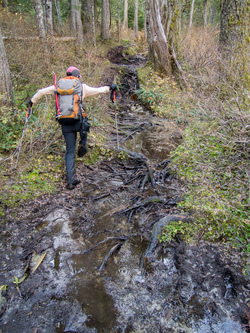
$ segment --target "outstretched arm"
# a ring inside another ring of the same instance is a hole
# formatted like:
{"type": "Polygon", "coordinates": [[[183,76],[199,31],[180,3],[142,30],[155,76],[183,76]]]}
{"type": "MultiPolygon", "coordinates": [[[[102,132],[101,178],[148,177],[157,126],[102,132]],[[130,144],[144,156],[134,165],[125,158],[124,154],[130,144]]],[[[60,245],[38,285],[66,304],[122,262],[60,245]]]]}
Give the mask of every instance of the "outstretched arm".
{"type": "Polygon", "coordinates": [[[38,90],[35,94],[35,95],[32,96],[31,101],[34,105],[42,96],[49,94],[54,94],[55,89],[54,85],[52,86],[51,86],[44,88],[38,90]]]}
{"type": "Polygon", "coordinates": [[[110,91],[110,87],[109,86],[105,86],[97,88],[91,87],[85,84],[82,85],[83,89],[83,99],[87,97],[93,96],[104,93],[108,93],[110,91]]]}

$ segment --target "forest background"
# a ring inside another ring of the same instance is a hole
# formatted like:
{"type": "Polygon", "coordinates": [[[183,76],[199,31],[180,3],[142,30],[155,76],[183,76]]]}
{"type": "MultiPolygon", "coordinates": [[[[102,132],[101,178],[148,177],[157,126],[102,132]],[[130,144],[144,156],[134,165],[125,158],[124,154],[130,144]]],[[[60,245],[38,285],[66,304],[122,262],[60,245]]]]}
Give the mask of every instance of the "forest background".
{"type": "MultiPolygon", "coordinates": [[[[232,1],[226,0],[174,0],[170,2],[163,0],[78,0],[66,1],[60,0],[6,1],[1,3],[0,18],[1,67],[0,74],[1,101],[0,118],[0,133],[1,205],[0,212],[3,222],[6,218],[6,212],[21,207],[23,203],[44,193],[52,193],[58,190],[57,185],[62,179],[64,150],[61,133],[54,119],[54,99],[48,96],[35,106],[20,147],[20,144],[27,107],[25,103],[39,88],[53,84],[53,71],[60,77],[64,77],[67,66],[74,65],[80,68],[82,76],[88,85],[97,86],[110,83],[110,63],[106,56],[111,48],[121,45],[125,47],[128,56],[138,53],[149,58],[147,64],[138,70],[140,89],[137,93],[140,100],[150,108],[156,115],[168,118],[183,130],[183,142],[171,155],[171,168],[188,188],[179,205],[180,209],[193,214],[195,218],[193,225],[173,223],[162,237],[167,242],[179,232],[188,242],[200,239],[221,242],[249,254],[249,216],[250,194],[249,139],[250,130],[249,117],[249,92],[250,16],[249,1],[237,0],[232,1]]],[[[111,152],[105,148],[106,136],[114,122],[109,114],[108,96],[104,107],[103,96],[87,102],[86,106],[92,125],[90,137],[91,151],[83,163],[93,163],[111,152]]]]}

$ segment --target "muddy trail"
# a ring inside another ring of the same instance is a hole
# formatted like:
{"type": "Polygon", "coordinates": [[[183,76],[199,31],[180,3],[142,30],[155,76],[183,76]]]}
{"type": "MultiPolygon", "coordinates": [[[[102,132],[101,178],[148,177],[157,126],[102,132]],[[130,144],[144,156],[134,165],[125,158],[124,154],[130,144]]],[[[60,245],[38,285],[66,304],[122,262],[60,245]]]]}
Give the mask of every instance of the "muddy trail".
{"type": "MultiPolygon", "coordinates": [[[[169,154],[182,140],[181,130],[169,120],[155,117],[137,100],[135,92],[139,86],[135,69],[146,61],[142,56],[127,57],[122,46],[110,51],[108,57],[114,64],[113,70],[121,71],[121,87],[117,99],[120,154],[127,158],[121,159],[107,159],[93,165],[78,164],[77,173],[81,180],[80,186],[70,192],[62,189],[61,193],[24,206],[21,217],[0,226],[1,245],[0,250],[1,265],[0,280],[0,330],[7,333],[118,332],[184,332],[215,332],[220,333],[249,332],[249,282],[242,274],[240,258],[222,245],[209,244],[202,241],[195,245],[187,244],[178,236],[166,248],[157,241],[163,227],[172,221],[182,221],[192,224],[192,217],[178,210],[177,204],[185,190],[184,185],[169,171],[169,154]]],[[[115,126],[107,146],[117,149],[117,140],[115,126]]]]}

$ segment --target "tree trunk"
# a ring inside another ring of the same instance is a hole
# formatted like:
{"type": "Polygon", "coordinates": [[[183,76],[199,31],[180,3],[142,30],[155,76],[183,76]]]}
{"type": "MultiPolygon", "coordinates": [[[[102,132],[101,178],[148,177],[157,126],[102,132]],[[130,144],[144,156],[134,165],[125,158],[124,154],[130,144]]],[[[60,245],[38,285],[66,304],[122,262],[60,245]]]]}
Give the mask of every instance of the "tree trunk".
{"type": "MultiPolygon", "coordinates": [[[[234,77],[236,77],[238,72],[238,77],[242,84],[246,85],[248,90],[249,86],[249,79],[250,47],[250,28],[249,24],[250,20],[249,0],[224,0],[221,4],[221,18],[220,41],[220,47],[219,49],[222,55],[224,63],[228,63],[234,71],[234,77]]],[[[228,81],[230,78],[225,77],[224,79],[228,81]]]]}
{"type": "Polygon", "coordinates": [[[82,3],[83,21],[83,26],[85,34],[90,35],[92,32],[92,0],[82,0],[81,3],[82,3]]]}
{"type": "Polygon", "coordinates": [[[80,6],[79,0],[71,0],[71,7],[72,21],[72,25],[73,33],[76,34],[78,43],[82,46],[84,42],[83,29],[81,17],[81,4],[80,6]]]}
{"type": "Polygon", "coordinates": [[[57,13],[58,20],[60,29],[60,37],[62,34],[62,22],[61,15],[60,4],[59,0],[55,0],[55,5],[57,13]]]}
{"type": "Polygon", "coordinates": [[[147,40],[147,23],[146,25],[147,19],[147,15],[146,4],[146,0],[145,1],[145,6],[144,4],[145,9],[144,7],[145,12],[144,21],[144,39],[147,40]]]}
{"type": "Polygon", "coordinates": [[[39,36],[43,38],[45,38],[46,33],[45,32],[44,17],[42,4],[41,0],[33,0],[35,12],[37,28],[38,28],[39,36]]]}
{"type": "Polygon", "coordinates": [[[8,12],[8,1],[7,0],[3,0],[3,6],[8,12]]]}
{"type": "Polygon", "coordinates": [[[53,23],[52,6],[52,0],[45,0],[45,18],[46,32],[48,36],[53,36],[53,23]]]}
{"type": "Polygon", "coordinates": [[[161,16],[162,22],[167,40],[168,40],[169,45],[174,46],[177,51],[179,51],[179,44],[181,28],[181,4],[179,0],[162,0],[161,7],[161,16]]]}
{"type": "Polygon", "coordinates": [[[189,27],[191,27],[193,22],[193,18],[194,6],[195,0],[191,0],[190,16],[189,25],[189,27]]]}
{"type": "Polygon", "coordinates": [[[134,33],[135,39],[138,39],[139,35],[138,37],[138,11],[139,1],[137,0],[135,0],[135,6],[134,21],[134,33]]]}
{"type": "Polygon", "coordinates": [[[76,6],[75,10],[76,20],[77,38],[79,44],[83,45],[84,42],[83,29],[82,21],[81,16],[81,6],[79,0],[75,0],[75,4],[76,6]]]}
{"type": "Polygon", "coordinates": [[[217,9],[216,5],[212,5],[210,8],[209,15],[209,21],[212,26],[215,22],[216,17],[217,9]]]}
{"type": "Polygon", "coordinates": [[[121,26],[120,11],[120,0],[117,0],[117,26],[118,38],[118,42],[120,42],[121,38],[121,26]]]}
{"type": "Polygon", "coordinates": [[[250,39],[249,30],[250,32],[249,25],[250,14],[249,7],[249,2],[246,0],[222,0],[221,3],[221,18],[220,41],[220,49],[227,52],[227,51],[231,53],[245,47],[249,48],[249,37],[250,39]]]}
{"type": "Polygon", "coordinates": [[[92,33],[92,37],[93,45],[96,46],[96,39],[95,24],[95,5],[94,0],[91,0],[91,19],[92,33]]]}
{"type": "Polygon", "coordinates": [[[13,101],[13,92],[11,78],[8,62],[4,46],[1,29],[0,27],[0,95],[1,93],[0,105],[12,105],[13,101]]]}
{"type": "Polygon", "coordinates": [[[147,37],[149,48],[149,57],[157,71],[163,72],[168,75],[172,74],[171,60],[168,43],[161,20],[161,16],[159,4],[159,0],[146,0],[147,22],[146,21],[147,29],[147,37]]]}
{"type": "Polygon", "coordinates": [[[204,27],[207,27],[207,23],[208,11],[208,0],[204,0],[203,3],[203,23],[204,27]]]}
{"type": "Polygon", "coordinates": [[[75,10],[76,0],[71,0],[71,26],[73,33],[74,36],[76,32],[76,17],[75,10]]]}
{"type": "Polygon", "coordinates": [[[122,28],[123,30],[127,30],[128,28],[128,0],[124,0],[124,16],[122,28]]]}
{"type": "Polygon", "coordinates": [[[104,40],[108,40],[110,37],[110,4],[109,0],[102,0],[102,12],[101,29],[101,35],[104,40]]]}

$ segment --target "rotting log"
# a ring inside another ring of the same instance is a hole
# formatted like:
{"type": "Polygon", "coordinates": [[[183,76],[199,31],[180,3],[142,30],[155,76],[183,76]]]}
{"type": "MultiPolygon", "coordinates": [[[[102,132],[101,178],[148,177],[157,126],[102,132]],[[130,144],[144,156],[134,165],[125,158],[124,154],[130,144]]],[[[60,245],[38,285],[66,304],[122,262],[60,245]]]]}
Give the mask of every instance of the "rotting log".
{"type": "MultiPolygon", "coordinates": [[[[3,40],[12,41],[10,42],[15,41],[27,42],[34,41],[41,41],[44,39],[41,37],[36,36],[30,37],[10,37],[2,36],[3,40]]],[[[64,42],[76,40],[78,38],[74,37],[54,37],[50,40],[55,41],[64,42]]]]}

